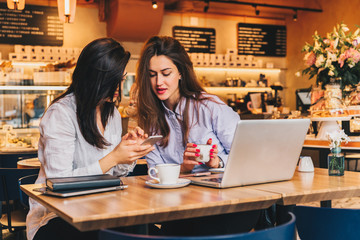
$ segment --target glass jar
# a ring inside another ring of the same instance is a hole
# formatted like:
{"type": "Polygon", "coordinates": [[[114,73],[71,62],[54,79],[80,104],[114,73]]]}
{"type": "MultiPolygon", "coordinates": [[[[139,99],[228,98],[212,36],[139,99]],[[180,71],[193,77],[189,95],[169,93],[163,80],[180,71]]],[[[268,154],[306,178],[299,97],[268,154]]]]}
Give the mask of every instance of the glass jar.
{"type": "Polygon", "coordinates": [[[340,109],[343,107],[342,98],[342,92],[339,84],[333,83],[335,84],[329,84],[325,86],[325,95],[324,93],[325,101],[325,109],[331,110],[332,109],[340,109]]]}
{"type": "Polygon", "coordinates": [[[331,149],[331,153],[328,156],[328,172],[329,176],[343,176],[344,174],[344,155],[341,151],[341,149],[339,146],[331,149]]]}

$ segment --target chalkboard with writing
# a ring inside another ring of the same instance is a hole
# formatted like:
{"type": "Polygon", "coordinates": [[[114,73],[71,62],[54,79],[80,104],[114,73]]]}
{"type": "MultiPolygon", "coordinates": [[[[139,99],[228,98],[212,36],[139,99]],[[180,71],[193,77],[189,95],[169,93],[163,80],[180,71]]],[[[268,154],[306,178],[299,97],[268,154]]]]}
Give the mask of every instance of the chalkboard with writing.
{"type": "Polygon", "coordinates": [[[63,23],[59,21],[58,12],[57,7],[52,7],[33,5],[25,5],[25,10],[14,10],[8,9],[6,3],[0,3],[0,43],[11,44],[34,45],[38,45],[63,46],[63,23]]]}
{"type": "Polygon", "coordinates": [[[241,55],[267,56],[286,56],[286,27],[278,25],[268,25],[252,24],[238,23],[238,54],[241,55]]]}
{"type": "Polygon", "coordinates": [[[173,37],[181,42],[187,52],[192,53],[215,53],[215,38],[216,34],[215,29],[211,28],[199,28],[193,27],[173,26],[173,37]]]}

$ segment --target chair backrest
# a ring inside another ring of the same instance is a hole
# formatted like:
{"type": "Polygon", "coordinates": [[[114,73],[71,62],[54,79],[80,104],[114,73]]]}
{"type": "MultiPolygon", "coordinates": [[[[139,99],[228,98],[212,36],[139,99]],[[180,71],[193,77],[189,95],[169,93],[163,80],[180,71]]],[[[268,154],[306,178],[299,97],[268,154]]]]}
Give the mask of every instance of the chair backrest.
{"type": "MultiPolygon", "coordinates": [[[[2,216],[3,210],[2,201],[6,202],[7,221],[6,225],[10,232],[15,231],[15,228],[21,229],[25,228],[22,226],[16,227],[12,226],[12,221],[11,212],[10,205],[11,207],[10,200],[20,200],[20,189],[18,184],[18,180],[22,177],[27,175],[31,175],[38,174],[39,169],[28,169],[6,168],[0,168],[0,216],[2,216]]],[[[4,227],[0,223],[0,231],[4,227]]]]}
{"type": "Polygon", "coordinates": [[[314,207],[300,206],[296,206],[293,211],[296,216],[296,224],[300,238],[303,240],[312,239],[325,239],[329,240],[336,239],[360,239],[360,209],[349,209],[327,208],[314,207]]]}
{"type": "Polygon", "coordinates": [[[30,175],[22,177],[18,180],[18,184],[20,196],[20,202],[25,209],[29,210],[29,199],[27,195],[20,189],[20,186],[23,184],[31,184],[35,183],[36,180],[38,176],[38,174],[33,174],[31,175],[30,175]]]}
{"type": "Polygon", "coordinates": [[[20,199],[20,193],[18,185],[18,180],[22,177],[29,175],[39,174],[39,169],[28,169],[6,168],[0,168],[0,184],[1,188],[0,193],[0,201],[5,201],[16,200],[20,199]]]}
{"type": "Polygon", "coordinates": [[[106,229],[99,231],[99,240],[150,240],[188,240],[251,240],[255,239],[260,240],[293,240],[295,237],[295,216],[290,212],[288,216],[288,221],[285,223],[276,227],[266,229],[252,232],[236,234],[221,235],[213,236],[197,236],[191,237],[161,236],[153,236],[143,235],[129,234],[106,229]]]}

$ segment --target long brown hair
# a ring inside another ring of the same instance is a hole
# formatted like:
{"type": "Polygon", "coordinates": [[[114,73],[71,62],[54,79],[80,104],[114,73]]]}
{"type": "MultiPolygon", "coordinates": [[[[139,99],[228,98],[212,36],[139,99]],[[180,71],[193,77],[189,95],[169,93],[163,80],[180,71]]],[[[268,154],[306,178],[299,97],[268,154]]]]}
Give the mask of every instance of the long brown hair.
{"type": "Polygon", "coordinates": [[[163,146],[167,146],[169,139],[170,129],[166,121],[165,114],[165,110],[162,103],[152,90],[151,84],[149,67],[151,58],[154,56],[166,56],[172,61],[177,68],[181,76],[181,80],[179,82],[180,99],[185,98],[185,104],[183,112],[181,114],[183,118],[181,122],[183,135],[183,144],[186,145],[190,129],[191,128],[190,123],[194,124],[194,121],[189,120],[189,106],[191,101],[195,101],[194,112],[198,120],[199,117],[199,104],[201,100],[210,99],[201,95],[205,91],[197,80],[193,67],[193,65],[186,51],[179,41],[171,37],[163,36],[153,36],[145,44],[142,50],[137,68],[136,83],[138,94],[138,125],[143,128],[146,133],[153,134],[160,134],[164,136],[164,139],[161,145],[163,146]]]}

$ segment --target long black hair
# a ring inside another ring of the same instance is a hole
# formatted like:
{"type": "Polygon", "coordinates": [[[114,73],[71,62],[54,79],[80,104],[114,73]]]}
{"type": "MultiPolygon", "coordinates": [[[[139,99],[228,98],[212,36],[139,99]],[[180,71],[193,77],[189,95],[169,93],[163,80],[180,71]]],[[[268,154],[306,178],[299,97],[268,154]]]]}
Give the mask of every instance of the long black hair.
{"type": "Polygon", "coordinates": [[[88,143],[99,148],[103,148],[110,145],[101,134],[98,129],[96,119],[96,107],[100,105],[101,115],[101,121],[105,129],[109,117],[113,115],[115,103],[112,101],[116,90],[119,86],[119,102],[121,99],[121,82],[124,76],[125,69],[130,57],[130,53],[123,48],[121,44],[111,38],[102,38],[90,42],[82,51],[78,59],[72,78],[72,82],[67,91],[53,101],[53,104],[68,94],[73,93],[76,100],[76,111],[77,119],[82,135],[88,143]]]}

